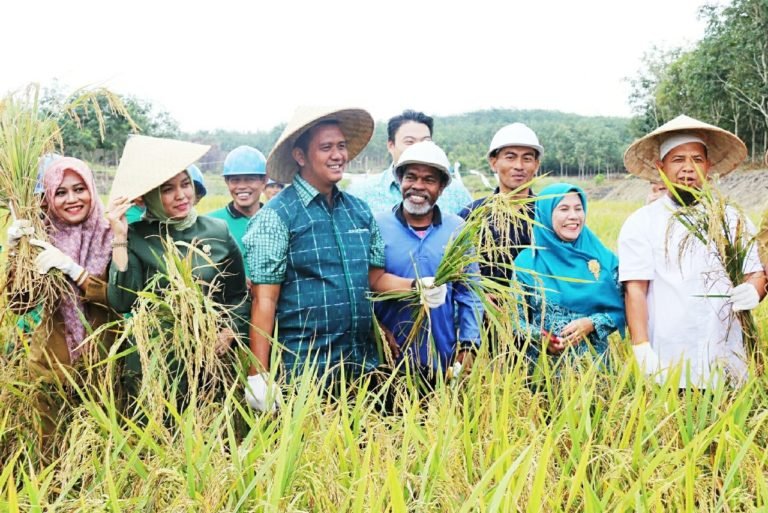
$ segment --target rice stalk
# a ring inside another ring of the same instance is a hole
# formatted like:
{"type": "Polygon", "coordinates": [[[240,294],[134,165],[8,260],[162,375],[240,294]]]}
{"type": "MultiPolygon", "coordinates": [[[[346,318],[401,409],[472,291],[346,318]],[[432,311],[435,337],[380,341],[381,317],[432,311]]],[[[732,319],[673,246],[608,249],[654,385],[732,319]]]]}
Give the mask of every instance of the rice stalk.
{"type": "MultiPolygon", "coordinates": [[[[667,256],[671,250],[676,251],[679,262],[683,262],[683,256],[695,246],[702,245],[710,250],[724,270],[733,287],[744,283],[745,279],[744,267],[753,248],[756,243],[756,239],[747,228],[749,224],[745,215],[741,210],[728,204],[720,191],[708,181],[699,167],[693,164],[702,184],[700,189],[672,183],[660,168],[659,175],[681,206],[674,211],[667,229],[668,236],[677,221],[688,231],[678,248],[666,248],[667,256]],[[681,195],[688,193],[694,200],[686,205],[681,195]]],[[[762,373],[765,359],[758,335],[757,327],[752,312],[748,310],[735,313],[735,317],[741,325],[744,343],[748,356],[756,362],[758,372],[762,373]]]]}
{"type": "Polygon", "coordinates": [[[195,407],[213,401],[234,382],[234,362],[227,354],[221,355],[216,354],[217,335],[221,329],[232,324],[227,305],[220,305],[215,300],[216,288],[201,282],[196,275],[196,265],[215,266],[208,256],[194,244],[178,243],[168,236],[163,241],[162,272],[153,277],[138,297],[132,316],[127,322],[126,336],[132,337],[140,358],[142,374],[137,401],[155,421],[161,422],[168,396],[180,398],[179,409],[184,409],[187,405],[195,407]]]}
{"type": "MultiPolygon", "coordinates": [[[[81,121],[79,111],[97,118],[103,139],[105,126],[99,100],[103,98],[111,111],[125,118],[134,130],[138,129],[119,96],[103,88],[91,90],[79,89],[64,100],[62,104],[49,109],[41,104],[39,84],[31,84],[22,90],[10,93],[0,100],[0,204],[8,210],[13,220],[21,219],[30,221],[34,230],[34,238],[48,240],[45,217],[40,197],[34,193],[38,178],[38,162],[43,155],[63,149],[59,122],[71,118],[79,125],[81,121]]],[[[39,249],[30,245],[27,237],[22,237],[15,251],[16,257],[9,260],[2,287],[12,299],[11,306],[15,311],[26,311],[37,306],[42,305],[45,318],[56,309],[55,302],[65,294],[73,294],[66,279],[59,271],[41,275],[36,272],[33,263],[39,249]]]]}
{"type": "MultiPolygon", "coordinates": [[[[518,304],[526,294],[515,280],[503,282],[495,278],[482,275],[478,269],[484,267],[504,269],[511,274],[515,267],[510,252],[517,247],[514,242],[515,233],[523,229],[525,223],[534,224],[526,207],[533,199],[529,198],[517,199],[505,194],[497,194],[491,196],[485,203],[472,212],[460,230],[448,242],[434,276],[435,285],[451,284],[455,287],[465,287],[479,298],[485,312],[485,328],[489,333],[489,337],[507,349],[512,349],[516,331],[519,327],[518,304]]],[[[410,306],[413,318],[412,328],[406,338],[404,348],[425,338],[429,348],[428,355],[432,359],[436,353],[436,348],[429,324],[429,308],[421,302],[421,290],[412,290],[372,294],[372,301],[398,301],[410,306]]]]}

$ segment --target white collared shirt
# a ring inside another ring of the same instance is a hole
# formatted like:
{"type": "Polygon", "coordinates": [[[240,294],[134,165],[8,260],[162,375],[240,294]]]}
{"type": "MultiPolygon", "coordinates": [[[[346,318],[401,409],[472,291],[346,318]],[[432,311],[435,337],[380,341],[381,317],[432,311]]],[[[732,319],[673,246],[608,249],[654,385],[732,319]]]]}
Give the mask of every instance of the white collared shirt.
{"type": "MultiPolygon", "coordinates": [[[[618,248],[620,281],[645,280],[649,282],[647,297],[649,341],[664,368],[683,362],[684,367],[680,382],[681,389],[687,385],[703,388],[710,386],[724,373],[737,381],[747,378],[747,368],[741,326],[732,310],[727,297],[710,297],[727,294],[732,285],[712,246],[707,247],[697,240],[691,242],[684,253],[680,254],[681,243],[689,233],[678,221],[669,228],[669,220],[677,207],[671,198],[665,196],[631,214],[621,229],[618,248]],[[691,376],[687,380],[686,365],[691,376]]],[[[753,244],[744,266],[745,274],[762,270],[756,248],[753,244]]],[[[730,224],[735,226],[736,211],[728,207],[730,224]]],[[[747,232],[754,234],[754,226],[747,220],[747,232]]]]}

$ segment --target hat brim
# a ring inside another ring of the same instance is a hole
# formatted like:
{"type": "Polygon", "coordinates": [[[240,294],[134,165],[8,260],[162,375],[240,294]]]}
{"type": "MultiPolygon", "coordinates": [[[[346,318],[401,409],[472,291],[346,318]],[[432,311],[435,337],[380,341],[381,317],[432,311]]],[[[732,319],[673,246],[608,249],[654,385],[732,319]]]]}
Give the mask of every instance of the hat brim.
{"type": "Polygon", "coordinates": [[[324,121],[336,121],[346,139],[348,157],[348,161],[353,160],[365,147],[373,136],[374,120],[366,110],[354,108],[337,109],[319,108],[303,108],[298,109],[286,127],[267,158],[267,175],[276,182],[291,183],[299,167],[292,155],[292,151],[296,141],[301,135],[317,124],[324,121]]]}
{"type": "Polygon", "coordinates": [[[394,170],[395,172],[395,177],[399,179],[398,175],[400,169],[412,164],[421,164],[438,170],[443,176],[447,178],[446,187],[451,184],[452,178],[450,171],[446,168],[434,162],[429,162],[424,160],[416,159],[408,159],[400,161],[394,170]]]}
{"type": "Polygon", "coordinates": [[[709,173],[724,176],[736,169],[747,156],[747,149],[744,143],[735,135],[721,128],[684,116],[679,116],[645,136],[635,141],[629,146],[624,155],[624,165],[630,173],[646,180],[658,179],[659,173],[657,166],[659,160],[659,148],[662,140],[672,132],[684,132],[693,134],[706,141],[708,159],[710,163],[709,173]]]}
{"type": "Polygon", "coordinates": [[[109,197],[110,202],[116,197],[123,196],[131,200],[142,196],[188,168],[193,163],[200,159],[210,149],[210,145],[205,145],[177,140],[138,135],[130,136],[126,143],[112,186],[109,197]]]}

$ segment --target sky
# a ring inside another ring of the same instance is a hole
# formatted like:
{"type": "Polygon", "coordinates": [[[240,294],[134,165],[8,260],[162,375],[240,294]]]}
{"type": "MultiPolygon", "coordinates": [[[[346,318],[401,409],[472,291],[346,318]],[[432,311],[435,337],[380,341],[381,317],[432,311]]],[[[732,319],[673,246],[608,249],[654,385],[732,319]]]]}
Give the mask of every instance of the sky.
{"type": "Polygon", "coordinates": [[[3,8],[4,22],[0,34],[3,55],[0,74],[0,92],[15,90],[33,81],[48,85],[55,78],[69,91],[82,86],[97,85],[150,101],[156,108],[170,113],[184,131],[223,129],[245,131],[267,130],[289,119],[297,105],[353,106],[368,109],[377,120],[384,120],[408,107],[439,116],[492,108],[560,110],[585,115],[631,116],[628,78],[637,76],[643,54],[653,48],[691,47],[703,35],[704,23],[696,15],[704,0],[529,0],[510,0],[455,2],[424,0],[362,0],[169,2],[140,0],[117,2],[73,0],[66,2],[9,0],[3,8]]]}

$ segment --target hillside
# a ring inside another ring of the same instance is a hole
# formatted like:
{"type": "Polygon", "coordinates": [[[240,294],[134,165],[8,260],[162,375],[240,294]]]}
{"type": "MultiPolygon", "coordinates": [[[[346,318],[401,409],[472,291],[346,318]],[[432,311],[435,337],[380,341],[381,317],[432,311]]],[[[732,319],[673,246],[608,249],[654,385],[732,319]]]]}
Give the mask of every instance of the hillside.
{"type": "MultiPolygon", "coordinates": [[[[721,189],[734,203],[751,212],[764,210],[768,201],[768,169],[760,169],[756,170],[738,170],[723,178],[720,183],[721,189]]],[[[588,193],[592,199],[603,199],[615,201],[628,201],[643,202],[649,190],[649,186],[647,182],[628,175],[626,178],[611,181],[599,186],[586,186],[588,193]]]]}

